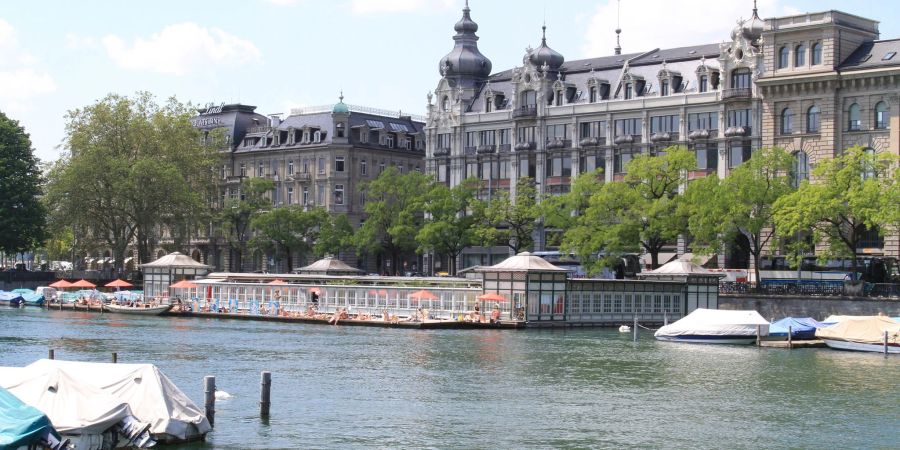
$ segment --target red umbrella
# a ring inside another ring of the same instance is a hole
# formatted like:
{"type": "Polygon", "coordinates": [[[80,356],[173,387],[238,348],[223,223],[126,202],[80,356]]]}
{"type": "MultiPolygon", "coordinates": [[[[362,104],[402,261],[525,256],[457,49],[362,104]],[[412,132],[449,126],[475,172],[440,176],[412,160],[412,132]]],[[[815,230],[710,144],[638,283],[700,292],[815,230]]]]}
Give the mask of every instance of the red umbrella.
{"type": "Polygon", "coordinates": [[[58,289],[63,289],[72,287],[72,283],[69,282],[63,279],[60,280],[55,282],[49,285],[49,287],[52,287],[58,289]]]}
{"type": "Polygon", "coordinates": [[[491,302],[507,302],[508,300],[507,298],[497,293],[488,293],[477,297],[480,300],[491,302]]]}
{"type": "Polygon", "coordinates": [[[129,288],[134,286],[134,285],[126,281],[120,279],[116,279],[116,280],[106,284],[105,287],[116,288],[129,288]]]}
{"type": "Polygon", "coordinates": [[[187,289],[196,288],[199,286],[187,280],[182,280],[169,286],[170,288],[181,289],[187,289]]]}
{"type": "Polygon", "coordinates": [[[421,290],[412,293],[407,296],[412,299],[423,300],[438,300],[438,296],[437,296],[429,291],[425,290],[421,290]]]}
{"type": "Polygon", "coordinates": [[[70,287],[85,288],[91,289],[96,288],[96,285],[84,279],[83,279],[71,284],[70,287]]]}

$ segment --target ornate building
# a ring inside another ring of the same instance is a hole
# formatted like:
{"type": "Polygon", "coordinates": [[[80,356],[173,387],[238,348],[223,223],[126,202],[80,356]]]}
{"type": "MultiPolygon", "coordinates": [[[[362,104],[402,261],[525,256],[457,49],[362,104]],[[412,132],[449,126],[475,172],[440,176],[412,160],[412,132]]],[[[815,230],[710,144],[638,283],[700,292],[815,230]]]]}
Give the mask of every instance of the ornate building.
{"type": "MultiPolygon", "coordinates": [[[[308,208],[323,207],[333,214],[346,214],[355,228],[364,220],[364,194],[359,190],[362,184],[375,178],[389,166],[395,166],[402,172],[423,170],[425,141],[422,131],[423,119],[400,113],[345,104],[341,95],[340,102],[334,105],[296,109],[283,120],[278,114],[268,117],[255,113],[255,106],[237,104],[217,106],[201,110],[191,123],[208,133],[220,128],[224,129],[226,145],[221,148],[222,163],[218,207],[224,206],[226,198],[239,198],[241,181],[250,177],[267,177],[276,185],[269,195],[273,206],[298,205],[308,208]]],[[[213,266],[217,270],[241,270],[232,266],[233,254],[221,237],[216,238],[216,226],[211,224],[202,237],[192,241],[192,257],[213,266]]],[[[263,270],[277,272],[287,270],[286,264],[272,267],[272,257],[258,252],[244,257],[243,271],[263,270]]],[[[377,254],[358,260],[355,253],[349,252],[338,257],[368,272],[376,272],[382,263],[377,254]]],[[[305,261],[294,261],[293,267],[305,266],[305,261]]]]}
{"type": "MultiPolygon", "coordinates": [[[[441,78],[433,94],[429,92],[425,131],[427,142],[427,169],[440,181],[454,186],[470,176],[483,180],[483,198],[503,189],[514,195],[517,178],[533,177],[540,195],[567,193],[573,176],[602,167],[607,181],[622,178],[627,163],[637,154],[651,154],[671,145],[682,144],[696,153],[697,169],[689,177],[726,176],[730,170],[748,159],[756,148],[779,145],[794,152],[797,178],[809,177],[809,165],[858,143],[876,151],[900,152],[897,93],[900,88],[900,40],[879,40],[877,22],[837,11],[761,20],[754,6],[750,19],[739,22],[724,43],[621,54],[618,44],[613,55],[568,62],[548,45],[545,27],[539,48],[526,48],[521,65],[491,74],[491,62],[477,50],[477,27],[466,4],[461,20],[455,24],[454,48],[439,64],[441,78]]],[[[510,255],[507,247],[469,248],[462,256],[461,267],[496,263],[510,255]]],[[[860,252],[898,256],[900,243],[895,233],[883,240],[872,239],[860,252]]],[[[749,260],[738,242],[718,262],[727,267],[746,267],[749,260]]],[[[555,231],[539,228],[535,236],[535,250],[550,249],[555,231]]],[[[687,251],[685,242],[673,243],[672,254],[687,251]]]]}

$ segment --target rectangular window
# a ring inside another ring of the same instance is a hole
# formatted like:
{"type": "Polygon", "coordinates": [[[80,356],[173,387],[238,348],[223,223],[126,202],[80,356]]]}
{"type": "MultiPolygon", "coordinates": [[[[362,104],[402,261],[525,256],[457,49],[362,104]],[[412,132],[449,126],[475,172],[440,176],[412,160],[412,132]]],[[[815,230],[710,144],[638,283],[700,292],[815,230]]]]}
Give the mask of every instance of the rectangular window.
{"type": "Polygon", "coordinates": [[[556,139],[563,140],[567,139],[567,128],[565,124],[561,124],[557,125],[548,125],[546,128],[546,138],[548,142],[556,139]]]}
{"type": "Polygon", "coordinates": [[[239,169],[240,178],[241,177],[246,177],[247,175],[246,169],[246,165],[243,163],[241,163],[239,169]]]}
{"type": "Polygon", "coordinates": [[[335,169],[334,167],[335,172],[344,172],[345,168],[345,157],[341,156],[336,156],[335,159],[335,169]]]}
{"type": "Polygon", "coordinates": [[[651,124],[651,133],[661,133],[665,132],[672,133],[677,133],[679,128],[679,117],[676,115],[669,115],[665,116],[654,116],[650,118],[651,124]]]}
{"type": "Polygon", "coordinates": [[[493,130],[487,131],[481,131],[480,134],[481,141],[481,145],[488,146],[493,146],[495,142],[495,134],[493,130]]]}
{"type": "Polygon", "coordinates": [[[737,141],[731,144],[729,159],[729,167],[733,168],[750,159],[751,155],[751,147],[749,142],[737,141]]]}
{"type": "Polygon", "coordinates": [[[637,135],[641,135],[641,119],[637,118],[632,119],[619,119],[615,120],[615,136],[637,135]]]}
{"type": "Polygon", "coordinates": [[[336,184],[334,188],[334,199],[335,205],[344,205],[344,184],[336,184]]]}
{"type": "Polygon", "coordinates": [[[440,149],[450,149],[451,145],[451,134],[446,133],[444,134],[440,134],[436,137],[438,137],[437,148],[440,149]]]}
{"type": "Polygon", "coordinates": [[[728,111],[727,115],[728,127],[733,127],[740,126],[747,127],[749,130],[750,124],[750,109],[740,109],[738,110],[732,110],[728,111]]]}
{"type": "Polygon", "coordinates": [[[627,165],[633,158],[632,150],[628,149],[616,149],[614,155],[614,173],[624,173],[627,165]]]}
{"type": "Polygon", "coordinates": [[[287,165],[288,175],[293,175],[294,173],[294,164],[292,160],[289,160],[287,165]]]}
{"type": "Polygon", "coordinates": [[[624,99],[631,99],[632,97],[632,84],[630,83],[626,83],[625,88],[624,95],[624,99]]]}
{"type": "Polygon", "coordinates": [[[531,126],[529,127],[519,127],[517,130],[517,143],[531,143],[535,142],[535,127],[531,126]]]}
{"type": "Polygon", "coordinates": [[[731,87],[735,89],[747,89],[751,88],[751,74],[748,70],[744,69],[744,70],[739,69],[732,72],[732,82],[731,87]]]}
{"type": "Polygon", "coordinates": [[[317,185],[317,193],[316,191],[317,199],[317,205],[324,206],[325,204],[325,186],[324,184],[321,184],[317,185]]]}
{"type": "Polygon", "coordinates": [[[321,157],[319,158],[318,159],[318,173],[320,174],[324,174],[325,172],[325,158],[321,157]]]}
{"type": "Polygon", "coordinates": [[[303,159],[302,162],[302,173],[306,173],[305,174],[309,173],[309,160],[307,159],[303,159]]]}
{"type": "Polygon", "coordinates": [[[364,158],[360,160],[360,174],[363,176],[367,176],[367,162],[364,158]]]}
{"type": "Polygon", "coordinates": [[[294,193],[294,188],[292,187],[288,187],[287,190],[287,202],[289,205],[294,203],[293,195],[294,193]]]}
{"type": "Polygon", "coordinates": [[[663,96],[667,96],[669,93],[669,81],[664,79],[661,83],[660,91],[660,95],[663,96]]]}
{"type": "Polygon", "coordinates": [[[509,129],[501,129],[497,130],[497,138],[499,142],[497,143],[500,145],[506,145],[510,144],[510,136],[509,129]]]}
{"type": "Polygon", "coordinates": [[[697,168],[701,170],[716,170],[718,165],[718,155],[717,144],[713,143],[703,143],[694,145],[694,149],[696,156],[697,168]]]}
{"type": "MultiPolygon", "coordinates": [[[[709,112],[707,113],[688,113],[688,131],[703,130],[716,130],[718,127],[718,112],[709,112]]],[[[711,135],[710,137],[716,137],[711,135]]]]}
{"type": "Polygon", "coordinates": [[[386,167],[386,163],[385,160],[381,160],[379,164],[379,175],[384,172],[386,167]]]}
{"type": "Polygon", "coordinates": [[[394,148],[395,140],[395,135],[390,133],[387,133],[385,137],[385,143],[386,147],[390,148],[394,148]]]}
{"type": "Polygon", "coordinates": [[[473,148],[477,147],[478,143],[478,132],[467,132],[465,136],[465,148],[473,148]]]}
{"type": "Polygon", "coordinates": [[[597,101],[597,90],[596,86],[591,86],[589,90],[589,103],[593,103],[597,101]]]}
{"type": "Polygon", "coordinates": [[[704,93],[708,91],[708,76],[706,75],[702,75],[699,79],[699,85],[698,90],[700,93],[704,93]]]}
{"type": "Polygon", "coordinates": [[[309,188],[305,186],[304,186],[302,190],[302,204],[304,205],[308,205],[310,201],[309,194],[309,188]]]}
{"type": "Polygon", "coordinates": [[[263,163],[258,163],[257,170],[257,177],[261,177],[264,176],[264,167],[263,163]]]}

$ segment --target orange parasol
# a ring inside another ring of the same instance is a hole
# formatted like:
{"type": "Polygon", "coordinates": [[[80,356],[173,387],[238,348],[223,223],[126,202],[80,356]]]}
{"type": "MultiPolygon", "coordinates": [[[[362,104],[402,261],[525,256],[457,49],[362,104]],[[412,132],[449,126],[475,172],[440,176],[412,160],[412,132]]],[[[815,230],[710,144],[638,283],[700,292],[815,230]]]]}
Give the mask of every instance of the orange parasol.
{"type": "Polygon", "coordinates": [[[72,287],[72,283],[69,282],[63,279],[60,280],[55,282],[49,285],[49,287],[52,287],[58,289],[63,289],[72,287]]]}
{"type": "Polygon", "coordinates": [[[507,302],[508,300],[507,298],[497,293],[488,293],[477,297],[480,300],[492,302],[507,302]]]}
{"type": "Polygon", "coordinates": [[[284,281],[279,279],[275,279],[267,283],[269,285],[287,285],[288,283],[284,281]]]}
{"type": "Polygon", "coordinates": [[[105,287],[116,288],[127,288],[134,287],[134,285],[126,281],[119,279],[117,279],[107,284],[106,283],[105,287]]]}
{"type": "Polygon", "coordinates": [[[425,290],[421,290],[412,293],[407,296],[412,299],[423,300],[438,300],[438,296],[437,296],[429,291],[425,290]]]}
{"type": "Polygon", "coordinates": [[[180,281],[175,283],[169,286],[170,288],[181,289],[187,289],[196,288],[199,286],[187,280],[182,280],[180,281]]]}
{"type": "Polygon", "coordinates": [[[323,294],[322,293],[322,291],[320,288],[316,287],[311,287],[313,288],[309,288],[309,292],[312,293],[319,295],[323,294]]]}
{"type": "Polygon", "coordinates": [[[96,288],[96,285],[84,279],[83,279],[71,284],[70,287],[84,288],[91,289],[96,288]]]}

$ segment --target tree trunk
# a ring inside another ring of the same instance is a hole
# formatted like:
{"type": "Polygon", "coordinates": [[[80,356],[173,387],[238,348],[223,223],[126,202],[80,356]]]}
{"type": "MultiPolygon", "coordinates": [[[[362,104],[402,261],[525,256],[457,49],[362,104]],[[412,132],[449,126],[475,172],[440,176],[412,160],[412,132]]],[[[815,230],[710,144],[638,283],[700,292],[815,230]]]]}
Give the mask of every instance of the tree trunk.
{"type": "Polygon", "coordinates": [[[658,258],[658,250],[654,250],[650,252],[651,260],[651,270],[653,270],[659,267],[658,258]]]}
{"type": "Polygon", "coordinates": [[[754,270],[755,280],[752,287],[757,288],[759,287],[761,282],[760,275],[760,252],[758,251],[756,252],[751,252],[754,259],[754,270]]]}

